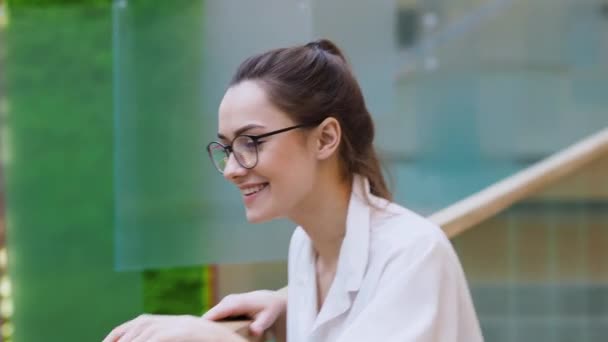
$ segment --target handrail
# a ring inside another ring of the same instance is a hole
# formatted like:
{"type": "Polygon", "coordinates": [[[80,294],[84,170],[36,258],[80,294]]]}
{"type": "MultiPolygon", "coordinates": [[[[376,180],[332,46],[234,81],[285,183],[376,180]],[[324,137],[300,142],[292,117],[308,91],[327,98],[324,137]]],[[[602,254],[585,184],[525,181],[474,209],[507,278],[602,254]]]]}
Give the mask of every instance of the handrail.
{"type": "MultiPolygon", "coordinates": [[[[608,153],[608,126],[602,130],[541,161],[474,194],[454,204],[431,215],[428,219],[441,227],[448,237],[452,238],[476,226],[485,220],[494,216],[519,201],[539,191],[585,166],[597,159],[601,156],[608,153]]],[[[233,321],[224,323],[228,328],[251,341],[260,341],[248,336],[248,327],[251,321],[233,321]]]]}
{"type": "Polygon", "coordinates": [[[502,211],[517,202],[569,175],[603,155],[608,153],[608,126],[602,130],[547,158],[468,197],[430,216],[429,219],[441,227],[450,238],[454,237],[502,211]]]}

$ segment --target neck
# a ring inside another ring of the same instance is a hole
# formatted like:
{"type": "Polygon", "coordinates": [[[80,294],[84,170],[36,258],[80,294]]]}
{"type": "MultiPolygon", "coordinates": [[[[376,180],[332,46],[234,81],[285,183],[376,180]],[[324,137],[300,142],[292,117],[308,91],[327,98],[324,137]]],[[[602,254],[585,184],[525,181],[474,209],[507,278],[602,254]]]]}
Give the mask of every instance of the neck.
{"type": "Polygon", "coordinates": [[[336,181],[335,178],[327,177],[320,177],[315,183],[311,192],[298,206],[297,213],[290,215],[290,219],[303,228],[311,240],[319,261],[327,265],[335,265],[338,259],[341,245],[346,231],[346,220],[351,190],[351,184],[346,181],[336,181]]]}

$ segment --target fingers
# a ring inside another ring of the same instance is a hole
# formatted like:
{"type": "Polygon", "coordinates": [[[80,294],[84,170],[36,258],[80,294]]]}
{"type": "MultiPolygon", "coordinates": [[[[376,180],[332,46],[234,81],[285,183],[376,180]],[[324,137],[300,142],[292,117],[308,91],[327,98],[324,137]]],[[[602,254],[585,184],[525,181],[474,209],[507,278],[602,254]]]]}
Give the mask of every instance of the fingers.
{"type": "Polygon", "coordinates": [[[146,329],[146,330],[142,332],[132,339],[127,340],[125,341],[132,342],[148,342],[157,341],[158,339],[156,335],[157,335],[157,331],[153,329],[146,329]],[[156,337],[153,339],[151,338],[156,337]]]}
{"type": "Polygon", "coordinates": [[[203,319],[211,320],[213,321],[222,319],[229,316],[229,312],[227,315],[228,310],[223,305],[222,307],[221,302],[215,306],[205,313],[202,316],[203,319]]]}
{"type": "Polygon", "coordinates": [[[131,341],[138,337],[146,326],[152,321],[153,317],[150,315],[143,314],[132,320],[124,323],[112,330],[109,335],[104,338],[103,342],[118,342],[131,341]]]}
{"type": "Polygon", "coordinates": [[[250,326],[250,331],[256,336],[260,336],[268,329],[272,326],[276,319],[279,313],[275,308],[271,307],[271,308],[265,310],[259,313],[255,318],[254,322],[250,326]]]}
{"type": "Polygon", "coordinates": [[[119,340],[128,330],[129,326],[132,321],[129,321],[122,324],[115,328],[104,338],[102,342],[115,342],[119,340]]]}
{"type": "Polygon", "coordinates": [[[212,320],[220,320],[225,318],[244,315],[253,318],[254,322],[251,323],[249,327],[250,333],[256,336],[260,336],[273,325],[277,318],[284,311],[284,303],[283,296],[278,296],[274,291],[255,291],[243,294],[226,296],[222,301],[202,316],[203,319],[212,320]]]}
{"type": "Polygon", "coordinates": [[[239,295],[228,295],[221,300],[217,305],[212,308],[201,317],[208,320],[220,320],[229,317],[233,316],[246,315],[251,315],[255,308],[249,303],[245,300],[241,300],[241,296],[240,298],[239,295]]]}
{"type": "Polygon", "coordinates": [[[116,341],[118,342],[131,342],[135,340],[137,338],[144,333],[143,328],[139,327],[135,326],[137,327],[133,327],[130,329],[122,336],[116,341]]]}
{"type": "Polygon", "coordinates": [[[126,342],[141,341],[140,337],[143,335],[147,336],[148,334],[147,328],[152,324],[154,320],[154,316],[150,315],[144,314],[131,321],[127,327],[127,331],[116,341],[119,342],[126,342]]]}

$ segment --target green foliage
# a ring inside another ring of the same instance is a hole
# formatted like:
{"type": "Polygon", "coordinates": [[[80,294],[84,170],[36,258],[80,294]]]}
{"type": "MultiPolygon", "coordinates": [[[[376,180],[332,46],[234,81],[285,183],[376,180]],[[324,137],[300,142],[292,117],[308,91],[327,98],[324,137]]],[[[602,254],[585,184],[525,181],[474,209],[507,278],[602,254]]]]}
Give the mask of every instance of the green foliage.
{"type": "Polygon", "coordinates": [[[102,8],[86,6],[55,6],[40,10],[36,8],[18,8],[10,12],[11,17],[6,33],[6,83],[9,108],[5,131],[9,133],[6,148],[11,158],[6,166],[8,245],[11,276],[15,290],[14,339],[18,341],[81,341],[100,340],[113,326],[141,312],[140,277],[138,273],[116,273],[113,269],[113,196],[112,46],[111,42],[112,20],[109,6],[102,8]]]}
{"type": "Polygon", "coordinates": [[[187,268],[181,268],[143,271],[144,311],[148,313],[161,314],[184,314],[201,315],[203,311],[203,291],[204,287],[203,280],[203,271],[202,267],[191,267],[187,268]]]}
{"type": "Polygon", "coordinates": [[[112,0],[7,0],[8,5],[13,8],[22,7],[38,7],[55,6],[76,5],[99,6],[107,6],[111,4],[112,0]]]}

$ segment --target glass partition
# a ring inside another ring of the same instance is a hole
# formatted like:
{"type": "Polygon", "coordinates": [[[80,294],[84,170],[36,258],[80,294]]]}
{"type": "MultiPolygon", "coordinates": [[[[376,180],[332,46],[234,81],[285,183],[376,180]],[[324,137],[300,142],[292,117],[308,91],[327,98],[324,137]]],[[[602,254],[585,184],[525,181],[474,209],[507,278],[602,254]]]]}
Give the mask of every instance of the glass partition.
{"type": "Polygon", "coordinates": [[[454,242],[469,280],[486,341],[603,341],[608,333],[608,180],[608,155],[598,161],[540,193],[515,205],[507,211],[456,238],[454,242]]]}

